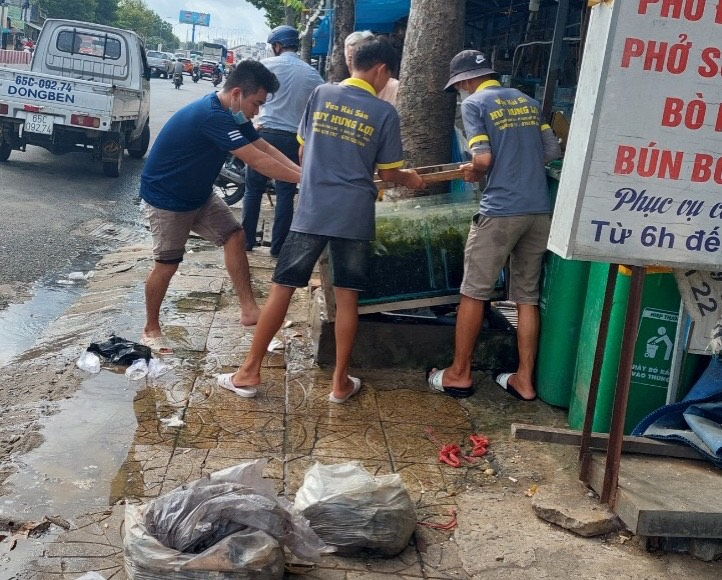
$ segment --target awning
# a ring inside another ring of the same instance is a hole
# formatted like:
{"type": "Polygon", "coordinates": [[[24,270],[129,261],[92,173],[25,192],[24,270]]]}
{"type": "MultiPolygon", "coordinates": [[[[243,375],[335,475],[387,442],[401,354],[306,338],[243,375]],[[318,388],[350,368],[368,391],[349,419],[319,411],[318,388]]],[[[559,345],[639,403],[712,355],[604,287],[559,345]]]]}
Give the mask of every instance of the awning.
{"type": "Polygon", "coordinates": [[[370,30],[376,33],[385,33],[392,32],[394,27],[395,22],[409,15],[411,0],[356,0],[355,11],[355,30],[370,30]]]}
{"type": "Polygon", "coordinates": [[[26,26],[30,26],[29,27],[39,31],[41,30],[42,26],[37,25],[33,23],[29,22],[26,21],[25,24],[26,26]]]}

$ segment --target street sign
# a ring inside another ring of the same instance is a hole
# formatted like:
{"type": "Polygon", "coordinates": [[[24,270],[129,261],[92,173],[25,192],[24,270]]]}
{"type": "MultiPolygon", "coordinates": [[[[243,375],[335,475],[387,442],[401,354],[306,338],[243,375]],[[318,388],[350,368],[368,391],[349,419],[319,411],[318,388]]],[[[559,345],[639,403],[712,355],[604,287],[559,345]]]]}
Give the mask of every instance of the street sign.
{"type": "Polygon", "coordinates": [[[557,197],[549,248],[561,257],[636,265],[654,264],[706,270],[718,269],[722,262],[722,107],[719,96],[722,55],[719,39],[722,11],[717,2],[702,0],[604,0],[593,7],[567,149],[557,197]]]}
{"type": "Polygon", "coordinates": [[[208,27],[210,24],[210,13],[202,13],[185,10],[181,10],[179,17],[179,23],[184,24],[190,24],[200,26],[204,26],[208,27]]]}

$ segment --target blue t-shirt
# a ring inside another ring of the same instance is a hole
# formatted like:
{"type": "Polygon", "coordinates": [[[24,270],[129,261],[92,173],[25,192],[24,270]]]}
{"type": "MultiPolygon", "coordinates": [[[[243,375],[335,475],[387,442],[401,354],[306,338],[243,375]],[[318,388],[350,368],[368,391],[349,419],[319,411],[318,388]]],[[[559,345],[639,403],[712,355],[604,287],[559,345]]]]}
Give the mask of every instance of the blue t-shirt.
{"type": "Polygon", "coordinates": [[[351,78],[339,84],[325,84],[316,88],[309,99],[299,127],[298,138],[304,145],[299,200],[291,227],[291,231],[357,240],[372,240],[375,233],[375,200],[378,193],[372,178],[376,169],[391,169],[403,166],[403,155],[398,114],[392,105],[378,98],[372,86],[361,79],[351,78]]]}
{"type": "Polygon", "coordinates": [[[502,87],[497,81],[491,80],[481,84],[473,94],[465,99],[460,107],[470,149],[475,153],[491,152],[492,164],[487,173],[487,182],[480,205],[480,214],[488,216],[509,216],[550,213],[551,209],[544,163],[544,148],[542,131],[551,131],[550,126],[541,124],[539,103],[516,89],[502,87]]]}
{"type": "Polygon", "coordinates": [[[140,196],[147,203],[159,209],[182,212],[198,209],[206,202],[212,193],[212,186],[229,152],[249,144],[260,138],[250,122],[238,126],[228,110],[223,107],[215,93],[211,93],[177,111],[168,121],[158,135],[146,161],[141,177],[140,196]]]}

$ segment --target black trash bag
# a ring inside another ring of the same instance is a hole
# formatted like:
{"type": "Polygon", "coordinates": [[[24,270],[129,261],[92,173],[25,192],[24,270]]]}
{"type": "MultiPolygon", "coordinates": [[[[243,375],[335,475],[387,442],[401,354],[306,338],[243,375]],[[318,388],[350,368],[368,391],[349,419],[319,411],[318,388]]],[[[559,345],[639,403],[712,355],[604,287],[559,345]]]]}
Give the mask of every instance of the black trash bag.
{"type": "Polygon", "coordinates": [[[312,528],[325,543],[336,548],[336,555],[349,556],[364,552],[373,556],[394,557],[407,547],[415,529],[417,520],[415,506],[398,474],[375,477],[364,469],[358,462],[325,466],[317,463],[307,471],[303,484],[295,496],[295,508],[308,520],[312,528]]]}
{"type": "Polygon", "coordinates": [[[120,337],[112,336],[107,341],[100,343],[91,343],[87,351],[95,353],[110,361],[111,363],[121,365],[131,365],[135,360],[142,359],[149,361],[152,355],[150,348],[144,345],[130,341],[120,337]]]}
{"type": "Polygon", "coordinates": [[[281,580],[285,563],[284,546],[297,557],[306,561],[318,561],[326,546],[310,528],[307,521],[297,515],[286,500],[276,496],[272,483],[261,476],[266,460],[261,459],[231,467],[177,488],[143,506],[127,506],[124,544],[126,574],[130,580],[198,580],[212,578],[219,580],[281,580]]]}

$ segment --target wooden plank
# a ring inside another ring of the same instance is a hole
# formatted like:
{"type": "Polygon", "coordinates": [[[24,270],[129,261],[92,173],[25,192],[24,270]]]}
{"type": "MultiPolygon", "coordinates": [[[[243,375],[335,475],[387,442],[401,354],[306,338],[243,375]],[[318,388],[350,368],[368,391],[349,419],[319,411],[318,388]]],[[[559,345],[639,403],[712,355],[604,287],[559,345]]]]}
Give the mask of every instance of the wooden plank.
{"type": "MultiPolygon", "coordinates": [[[[418,174],[422,176],[427,184],[439,183],[449,181],[456,179],[462,179],[464,175],[464,171],[460,169],[461,163],[444,164],[432,166],[413,168],[418,174]]],[[[375,174],[374,183],[378,189],[387,189],[397,187],[397,183],[383,181],[375,174]]]]}
{"type": "Polygon", "coordinates": [[[419,299],[413,299],[400,301],[361,305],[358,308],[359,314],[366,314],[389,311],[444,305],[458,304],[460,300],[460,294],[453,295],[419,299]]]}
{"type": "MultiPolygon", "coordinates": [[[[689,459],[704,459],[701,455],[692,448],[681,444],[669,443],[641,437],[624,436],[622,448],[623,453],[631,453],[689,459]]],[[[580,445],[582,433],[576,430],[513,423],[511,429],[513,438],[517,439],[567,445],[580,445]]],[[[609,436],[605,433],[592,433],[591,448],[597,450],[606,450],[609,436]]]]}

